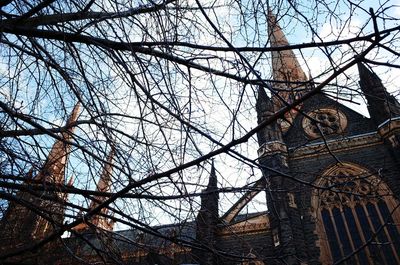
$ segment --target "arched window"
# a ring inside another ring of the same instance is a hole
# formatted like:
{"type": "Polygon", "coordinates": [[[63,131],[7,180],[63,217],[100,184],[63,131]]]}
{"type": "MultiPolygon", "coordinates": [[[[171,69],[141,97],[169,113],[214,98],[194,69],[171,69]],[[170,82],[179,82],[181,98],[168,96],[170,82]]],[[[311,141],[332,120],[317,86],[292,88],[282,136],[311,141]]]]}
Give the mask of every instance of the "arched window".
{"type": "Polygon", "coordinates": [[[400,236],[399,232],[400,218],[400,210],[398,204],[387,185],[379,177],[372,174],[365,169],[357,165],[349,163],[344,163],[328,168],[316,183],[320,188],[315,189],[312,201],[312,205],[317,223],[316,228],[319,239],[321,254],[321,263],[326,264],[332,264],[342,259],[351,256],[345,264],[400,264],[400,236]]]}

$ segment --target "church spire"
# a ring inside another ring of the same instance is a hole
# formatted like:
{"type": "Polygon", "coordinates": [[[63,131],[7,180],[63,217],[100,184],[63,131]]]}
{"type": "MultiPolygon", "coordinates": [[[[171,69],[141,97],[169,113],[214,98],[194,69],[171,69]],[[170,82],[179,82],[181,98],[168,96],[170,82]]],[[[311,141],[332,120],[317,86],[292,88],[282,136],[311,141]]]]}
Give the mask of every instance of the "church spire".
{"type": "Polygon", "coordinates": [[[218,202],[219,198],[218,189],[218,184],[216,172],[214,164],[214,160],[212,160],[211,169],[208,183],[207,187],[204,191],[203,189],[203,193],[201,196],[201,208],[200,212],[205,211],[209,213],[211,219],[216,218],[218,219],[218,202]]]}
{"type": "MultiPolygon", "coordinates": [[[[111,188],[112,179],[111,179],[113,167],[113,161],[115,153],[114,147],[113,147],[108,155],[107,160],[104,166],[103,165],[103,170],[98,181],[96,191],[101,192],[109,192],[111,188]]],[[[91,223],[98,228],[106,230],[113,230],[113,221],[103,216],[108,213],[108,208],[102,208],[99,215],[96,215],[91,218],[90,223],[91,223]]],[[[107,198],[103,196],[95,196],[90,205],[88,210],[90,211],[96,208],[99,204],[103,203],[107,198]]],[[[83,223],[74,228],[74,230],[79,231],[85,231],[89,228],[87,224],[83,223]]]]}
{"type": "Polygon", "coordinates": [[[389,119],[395,117],[400,116],[400,105],[396,98],[388,93],[382,82],[376,74],[370,70],[362,63],[358,63],[358,67],[360,78],[359,84],[361,89],[367,100],[368,104],[368,110],[371,117],[374,121],[377,126],[389,119]]]}
{"type": "MultiPolygon", "coordinates": [[[[107,158],[107,161],[103,168],[103,171],[97,184],[97,191],[102,192],[109,192],[111,188],[111,184],[112,178],[111,180],[113,165],[113,161],[115,153],[114,147],[113,146],[107,158]]],[[[113,230],[113,221],[109,220],[103,216],[99,215],[95,215],[91,221],[96,227],[107,230],[113,230]]],[[[96,196],[90,205],[89,210],[92,210],[105,201],[106,197],[96,196]]],[[[104,208],[99,212],[102,214],[107,214],[109,209],[104,208]]]]}
{"type": "Polygon", "coordinates": [[[263,87],[259,87],[258,91],[258,95],[256,103],[256,109],[258,116],[258,123],[261,123],[265,117],[264,116],[268,114],[268,116],[272,115],[274,112],[274,108],[273,103],[269,97],[266,93],[265,89],[263,87]]]}
{"type": "MultiPolygon", "coordinates": [[[[206,189],[204,189],[201,195],[201,207],[196,220],[196,240],[200,244],[209,248],[214,249],[216,248],[217,232],[217,225],[219,222],[219,217],[218,202],[219,198],[217,182],[217,177],[215,168],[214,164],[214,160],[212,160],[210,176],[209,177],[209,181],[206,189]]],[[[195,249],[193,253],[198,260],[200,264],[209,265],[213,265],[218,264],[217,256],[206,251],[199,249],[195,249]]]]}
{"type": "Polygon", "coordinates": [[[206,190],[210,192],[216,192],[217,188],[218,190],[217,183],[217,177],[215,168],[214,164],[214,160],[212,160],[211,171],[210,173],[208,185],[206,190]]]}
{"type": "MultiPolygon", "coordinates": [[[[273,237],[277,236],[286,248],[278,251],[283,253],[287,264],[297,264],[295,257],[296,251],[290,216],[286,210],[285,199],[285,195],[280,192],[273,192],[278,190],[282,191],[287,190],[290,185],[286,185],[286,179],[282,176],[289,173],[288,160],[288,154],[287,147],[283,140],[281,128],[277,121],[273,121],[259,130],[257,136],[259,144],[258,155],[258,161],[266,182],[261,181],[257,184],[261,188],[266,189],[266,194],[268,209],[271,209],[269,216],[271,230],[273,233],[273,237]],[[279,231],[279,233],[273,231],[279,231]]],[[[260,87],[258,93],[257,104],[258,124],[262,123],[274,114],[274,105],[272,101],[265,92],[264,88],[260,87]]],[[[256,194],[248,193],[248,199],[256,194]]]]}
{"type": "MultiPolygon", "coordinates": [[[[291,50],[283,50],[279,51],[272,51],[272,73],[274,82],[273,87],[277,94],[272,97],[277,110],[291,103],[301,95],[301,91],[305,89],[304,81],[305,82],[309,81],[301,67],[293,51],[291,50]]],[[[276,17],[269,10],[268,19],[268,34],[271,48],[276,48],[289,46],[289,43],[277,21],[276,17]]],[[[285,118],[286,122],[282,122],[281,125],[283,131],[287,131],[297,114],[296,110],[293,109],[285,114],[285,118]]]]}
{"type": "Polygon", "coordinates": [[[80,106],[79,102],[74,106],[73,110],[68,119],[65,126],[67,130],[61,134],[62,140],[57,140],[54,144],[47,158],[47,160],[43,168],[39,173],[35,179],[52,182],[59,184],[64,184],[64,178],[65,168],[71,147],[69,143],[72,139],[72,137],[75,126],[73,125],[77,120],[79,113],[80,106]]]}
{"type": "MultiPolygon", "coordinates": [[[[75,128],[74,124],[78,119],[80,107],[80,103],[78,101],[75,105],[67,121],[65,126],[67,130],[61,133],[62,140],[57,140],[54,144],[42,169],[36,177],[36,180],[40,180],[54,183],[64,185],[65,179],[65,170],[71,146],[68,142],[72,141],[72,136],[75,128]]],[[[31,224],[33,229],[30,235],[34,238],[43,238],[53,230],[55,224],[58,225],[63,223],[65,211],[65,203],[67,199],[67,193],[49,192],[49,195],[54,196],[59,199],[58,202],[53,202],[42,200],[39,198],[35,198],[38,202],[39,208],[45,208],[52,213],[49,217],[53,220],[54,224],[52,224],[47,220],[38,216],[34,213],[30,213],[36,221],[31,224]]],[[[71,176],[68,185],[72,185],[73,178],[71,176]]]]}
{"type": "MultiPolygon", "coordinates": [[[[16,195],[19,201],[24,202],[11,201],[5,214],[0,222],[0,239],[4,244],[6,249],[8,246],[6,242],[12,241],[12,246],[30,244],[32,240],[40,239],[51,233],[57,225],[62,225],[64,217],[66,194],[53,191],[43,191],[44,195],[55,198],[52,200],[47,200],[42,198],[41,194],[34,194],[19,191],[16,195]],[[37,209],[45,209],[47,212],[42,214],[47,217],[45,218],[32,211],[24,204],[26,204],[37,209]]],[[[63,140],[57,140],[54,144],[41,171],[36,175],[35,179],[56,184],[64,184],[64,179],[65,167],[70,147],[66,142],[71,141],[75,123],[78,117],[79,111],[79,104],[76,104],[66,124],[67,130],[60,135],[63,140]]],[[[32,168],[28,174],[29,179],[33,172],[32,168]]],[[[41,185],[35,183],[29,185],[41,185]]]]}
{"type": "MultiPolygon", "coordinates": [[[[272,51],[272,63],[273,77],[275,81],[294,82],[305,82],[309,80],[306,75],[302,69],[295,55],[292,50],[284,50],[280,51],[272,51]]],[[[270,40],[270,44],[271,48],[275,48],[289,46],[289,43],[286,38],[282,30],[277,21],[276,17],[269,11],[268,20],[268,32],[270,40]]],[[[299,85],[294,84],[294,87],[299,85]]]]}

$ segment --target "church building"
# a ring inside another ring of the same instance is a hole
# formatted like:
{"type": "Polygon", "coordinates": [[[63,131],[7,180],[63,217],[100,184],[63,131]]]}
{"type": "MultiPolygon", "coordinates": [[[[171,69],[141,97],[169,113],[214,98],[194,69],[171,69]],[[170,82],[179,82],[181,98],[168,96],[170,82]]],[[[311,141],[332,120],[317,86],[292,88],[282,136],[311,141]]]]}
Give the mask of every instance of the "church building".
{"type": "MultiPolygon", "coordinates": [[[[154,264],[249,265],[296,264],[301,265],[360,264],[400,264],[400,105],[396,98],[389,94],[377,75],[364,62],[358,62],[359,86],[368,104],[370,119],[347,107],[322,92],[314,95],[276,121],[265,126],[258,131],[258,163],[263,175],[226,213],[221,214],[219,210],[218,178],[213,164],[207,188],[201,196],[201,206],[196,219],[191,222],[155,227],[152,235],[136,230],[119,231],[107,233],[113,229],[113,220],[107,218],[107,209],[92,218],[91,223],[78,225],[69,238],[48,243],[41,248],[7,260],[11,264],[154,264]],[[259,192],[265,193],[268,211],[243,215],[239,213],[259,192]]],[[[12,201],[0,224],[0,252],[4,255],[24,248],[33,242],[51,235],[54,229],[49,220],[63,226],[65,195],[56,191],[48,191],[40,197],[21,190],[15,197],[19,198],[18,202],[12,201]],[[34,205],[50,209],[48,214],[35,212],[34,205]],[[37,198],[53,197],[59,202],[46,205],[46,201],[37,198]]],[[[272,66],[273,80],[270,91],[260,85],[256,105],[258,125],[263,123],[279,110],[311,91],[316,85],[306,76],[292,50],[272,51],[272,66]]],[[[42,171],[32,179],[59,184],[65,183],[64,170],[70,147],[63,141],[57,141],[54,146],[42,171]]],[[[288,42],[274,16],[270,14],[268,27],[271,47],[288,46],[288,42]]],[[[97,187],[100,192],[109,190],[113,149],[108,158],[97,187]]],[[[77,105],[67,123],[76,121],[79,109],[77,105]]],[[[103,197],[96,197],[90,207],[94,209],[102,202],[103,197]]],[[[64,139],[68,139],[71,132],[65,132],[64,139]]]]}

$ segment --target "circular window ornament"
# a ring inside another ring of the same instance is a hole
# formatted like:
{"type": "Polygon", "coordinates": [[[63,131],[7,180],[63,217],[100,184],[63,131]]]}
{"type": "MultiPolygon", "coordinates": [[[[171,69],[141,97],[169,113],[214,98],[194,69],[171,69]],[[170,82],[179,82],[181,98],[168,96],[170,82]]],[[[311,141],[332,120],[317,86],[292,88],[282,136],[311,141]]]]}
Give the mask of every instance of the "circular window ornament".
{"type": "Polygon", "coordinates": [[[302,126],[306,134],[311,138],[317,138],[323,135],[340,134],[346,129],[347,125],[347,119],[345,115],[340,111],[336,109],[327,108],[323,108],[312,111],[307,114],[311,119],[307,117],[303,117],[302,126]]]}

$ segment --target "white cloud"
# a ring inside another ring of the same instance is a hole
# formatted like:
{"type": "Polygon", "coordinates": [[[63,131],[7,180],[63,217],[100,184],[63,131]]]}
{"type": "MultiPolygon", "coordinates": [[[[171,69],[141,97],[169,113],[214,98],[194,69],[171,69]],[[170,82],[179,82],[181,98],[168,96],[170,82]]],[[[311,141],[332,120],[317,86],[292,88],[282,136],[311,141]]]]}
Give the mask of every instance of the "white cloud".
{"type": "Polygon", "coordinates": [[[400,17],[400,6],[394,6],[393,9],[392,8],[395,17],[400,17]]]}
{"type": "Polygon", "coordinates": [[[352,18],[354,19],[350,20],[344,24],[339,24],[335,22],[327,23],[323,25],[319,35],[325,42],[328,41],[333,41],[333,40],[349,38],[357,36],[361,30],[361,21],[356,18],[352,18]]]}

